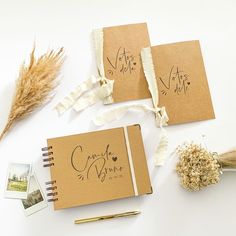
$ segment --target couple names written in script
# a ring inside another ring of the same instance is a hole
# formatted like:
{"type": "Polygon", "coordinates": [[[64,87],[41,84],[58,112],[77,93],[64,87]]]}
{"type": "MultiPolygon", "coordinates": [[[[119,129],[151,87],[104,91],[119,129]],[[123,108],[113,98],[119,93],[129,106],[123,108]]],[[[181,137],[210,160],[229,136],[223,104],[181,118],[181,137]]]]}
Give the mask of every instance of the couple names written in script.
{"type": "Polygon", "coordinates": [[[78,177],[80,181],[88,180],[92,178],[95,178],[101,181],[102,183],[108,179],[111,180],[111,179],[120,178],[122,177],[122,172],[124,168],[123,166],[118,165],[118,157],[109,149],[111,149],[109,144],[105,145],[105,150],[100,153],[92,153],[88,155],[85,154],[85,152],[84,148],[80,145],[76,146],[73,150],[71,156],[71,164],[73,169],[78,173],[78,177]]]}

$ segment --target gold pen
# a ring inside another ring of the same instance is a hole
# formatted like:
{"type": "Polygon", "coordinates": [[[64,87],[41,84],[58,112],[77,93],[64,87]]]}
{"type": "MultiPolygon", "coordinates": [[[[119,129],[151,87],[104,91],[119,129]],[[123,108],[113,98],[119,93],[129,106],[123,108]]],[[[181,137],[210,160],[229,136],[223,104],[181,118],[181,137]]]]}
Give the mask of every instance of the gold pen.
{"type": "Polygon", "coordinates": [[[102,216],[95,217],[82,219],[76,220],[73,222],[76,224],[86,223],[89,222],[93,222],[97,221],[110,219],[123,217],[136,215],[142,213],[139,211],[129,211],[131,212],[127,212],[115,214],[102,216]]]}

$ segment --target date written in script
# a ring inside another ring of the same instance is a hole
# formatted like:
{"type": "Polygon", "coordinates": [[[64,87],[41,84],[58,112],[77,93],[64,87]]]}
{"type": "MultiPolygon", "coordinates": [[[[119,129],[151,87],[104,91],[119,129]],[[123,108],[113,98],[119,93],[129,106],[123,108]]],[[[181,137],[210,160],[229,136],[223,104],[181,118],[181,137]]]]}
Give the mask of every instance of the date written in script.
{"type": "Polygon", "coordinates": [[[71,165],[74,170],[78,173],[78,178],[82,181],[87,180],[92,178],[96,178],[102,182],[104,182],[107,178],[111,180],[111,179],[119,177],[122,177],[122,172],[124,168],[121,166],[117,164],[118,159],[117,155],[110,150],[111,149],[109,144],[107,144],[105,148],[105,150],[100,153],[92,153],[88,155],[85,154],[85,152],[84,148],[80,145],[76,146],[72,152],[71,157],[71,165]]]}

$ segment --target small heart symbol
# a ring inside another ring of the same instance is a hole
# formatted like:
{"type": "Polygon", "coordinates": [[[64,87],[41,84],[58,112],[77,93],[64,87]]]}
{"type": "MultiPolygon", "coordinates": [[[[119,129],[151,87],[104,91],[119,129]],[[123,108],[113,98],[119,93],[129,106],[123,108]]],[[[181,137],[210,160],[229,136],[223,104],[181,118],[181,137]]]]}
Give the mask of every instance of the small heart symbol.
{"type": "Polygon", "coordinates": [[[112,159],[114,162],[117,161],[117,157],[112,157],[112,159]]]}
{"type": "Polygon", "coordinates": [[[189,85],[190,85],[190,82],[186,83],[189,85]]]}
{"type": "Polygon", "coordinates": [[[136,62],[132,63],[135,65],[136,65],[136,62]]]}

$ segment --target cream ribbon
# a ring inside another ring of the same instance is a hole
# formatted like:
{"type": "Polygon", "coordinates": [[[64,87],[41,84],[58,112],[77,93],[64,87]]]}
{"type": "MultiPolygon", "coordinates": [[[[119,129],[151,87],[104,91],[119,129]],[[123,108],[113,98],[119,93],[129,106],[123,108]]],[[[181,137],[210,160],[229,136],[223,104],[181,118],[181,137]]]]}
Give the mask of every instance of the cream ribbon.
{"type": "Polygon", "coordinates": [[[141,51],[141,55],[144,71],[146,79],[148,83],[148,87],[151,94],[152,100],[154,107],[154,111],[156,115],[157,126],[161,127],[169,125],[167,124],[168,120],[169,120],[164,106],[160,108],[158,107],[159,99],[159,94],[156,77],[155,73],[154,66],[152,58],[151,48],[149,47],[146,48],[143,48],[141,51]]]}
{"type": "Polygon", "coordinates": [[[115,82],[108,79],[105,77],[105,73],[103,59],[104,38],[104,35],[103,28],[99,29],[97,29],[93,31],[93,38],[95,47],[95,51],[97,66],[99,75],[101,79],[101,85],[106,84],[112,84],[112,91],[110,91],[110,94],[106,95],[108,96],[103,97],[103,100],[104,104],[108,104],[113,103],[112,93],[113,91],[113,83],[115,82]]]}
{"type": "Polygon", "coordinates": [[[112,98],[113,86],[114,81],[106,79],[101,80],[101,79],[98,81],[103,83],[103,84],[98,86],[98,87],[88,92],[83,96],[81,97],[74,103],[73,108],[75,111],[79,112],[96,103],[99,101],[103,100],[107,102],[112,98]]]}
{"type": "Polygon", "coordinates": [[[133,187],[135,197],[136,196],[138,196],[138,191],[137,184],[136,180],[134,167],[132,155],[130,145],[128,133],[128,131],[127,127],[123,127],[124,131],[124,133],[126,144],[127,151],[129,163],[131,175],[133,187]]]}
{"type": "Polygon", "coordinates": [[[83,83],[76,87],[74,91],[70,92],[70,94],[65,97],[62,101],[57,104],[55,108],[57,111],[59,115],[61,115],[70,108],[72,107],[78,112],[92,105],[101,100],[105,99],[106,103],[107,102],[111,101],[112,97],[113,89],[113,85],[114,81],[99,77],[91,76],[92,77],[85,81],[83,83]]]}
{"type": "Polygon", "coordinates": [[[154,107],[156,117],[156,121],[157,125],[161,128],[161,132],[159,140],[158,145],[154,154],[154,162],[156,166],[158,166],[163,165],[167,156],[168,142],[168,136],[166,130],[162,127],[168,125],[168,121],[169,119],[164,106],[160,108],[158,107],[159,101],[159,94],[156,77],[154,67],[152,56],[151,47],[146,47],[148,48],[143,48],[141,51],[141,55],[145,76],[148,83],[149,90],[151,94],[152,100],[154,107]]]}
{"type": "Polygon", "coordinates": [[[130,105],[124,105],[114,108],[112,108],[96,116],[93,120],[94,124],[98,126],[101,126],[112,121],[122,118],[127,112],[128,111],[133,109],[135,110],[147,112],[152,112],[156,114],[156,122],[159,127],[166,126],[167,126],[168,118],[166,111],[164,107],[160,108],[153,108],[147,105],[141,104],[132,104],[130,105]]]}
{"type": "Polygon", "coordinates": [[[56,106],[55,108],[60,116],[62,114],[66,111],[71,107],[78,112],[85,109],[103,99],[103,104],[108,104],[113,103],[112,92],[113,94],[113,87],[114,81],[106,78],[105,75],[103,60],[103,46],[104,36],[103,29],[98,29],[93,31],[93,35],[95,50],[96,59],[99,76],[97,77],[93,76],[78,86],[68,95],[60,102],[56,106]],[[96,85],[98,88],[93,89],[96,85]]]}
{"type": "Polygon", "coordinates": [[[103,125],[107,123],[120,118],[126,114],[128,110],[132,109],[145,111],[146,112],[151,112],[155,113],[156,122],[157,126],[161,128],[161,132],[160,137],[157,148],[154,155],[154,161],[156,166],[163,165],[167,155],[168,139],[167,132],[163,127],[168,125],[168,116],[166,112],[165,107],[158,107],[159,99],[158,89],[157,84],[151,52],[151,47],[142,49],[141,54],[142,61],[145,75],[148,83],[148,87],[151,94],[154,107],[146,106],[148,105],[137,104],[125,105],[110,109],[100,114],[92,120],[97,125],[103,125]]]}

